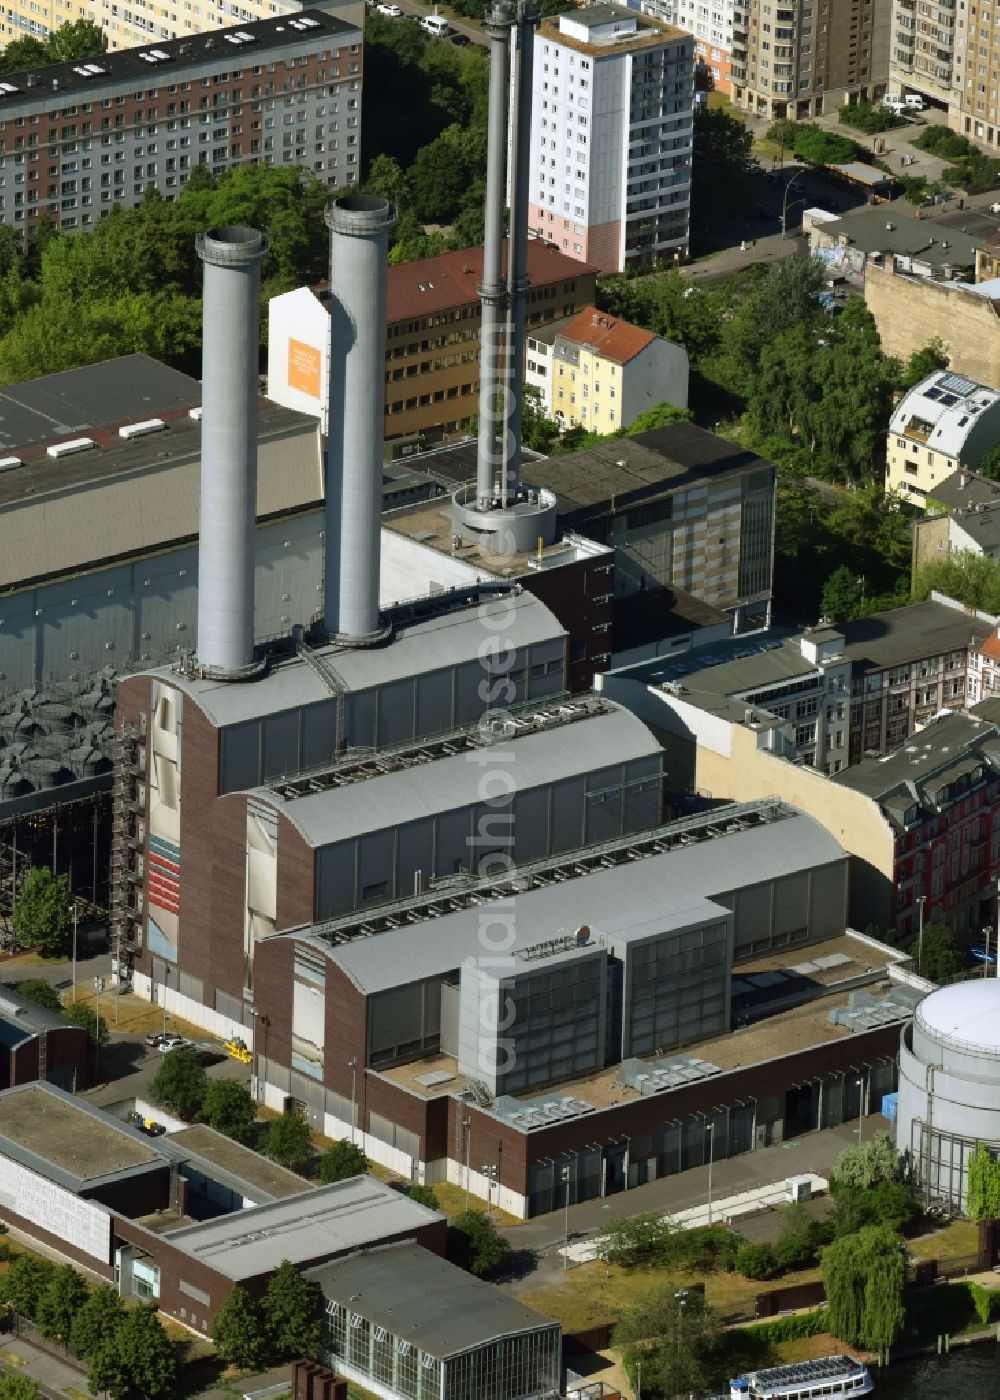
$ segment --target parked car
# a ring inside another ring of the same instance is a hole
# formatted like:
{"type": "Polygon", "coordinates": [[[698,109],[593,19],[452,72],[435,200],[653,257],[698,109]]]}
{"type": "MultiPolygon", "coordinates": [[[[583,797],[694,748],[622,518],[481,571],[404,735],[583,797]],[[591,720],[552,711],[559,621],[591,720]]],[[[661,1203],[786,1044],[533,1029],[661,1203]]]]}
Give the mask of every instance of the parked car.
{"type": "Polygon", "coordinates": [[[925,108],[925,103],[923,97],[919,94],[908,94],[903,98],[905,107],[910,111],[922,112],[925,108]]]}
{"type": "Polygon", "coordinates": [[[150,1047],[154,1048],[158,1048],[162,1041],[166,1038],[163,1032],[151,1032],[146,1034],[145,1039],[145,1044],[150,1047]]]}
{"type": "Polygon", "coordinates": [[[385,17],[394,18],[398,18],[402,16],[402,11],[399,5],[389,2],[389,0],[380,0],[376,7],[378,13],[385,17]]]}
{"type": "Polygon", "coordinates": [[[448,22],[443,16],[436,14],[421,17],[420,26],[431,37],[443,38],[448,36],[451,27],[448,22]]]}
{"type": "Polygon", "coordinates": [[[166,1054],[173,1050],[191,1045],[190,1041],[184,1037],[172,1035],[166,1035],[161,1038],[157,1048],[161,1054],[166,1054]]]}
{"type": "Polygon", "coordinates": [[[456,32],[450,36],[452,44],[458,47],[465,47],[470,45],[471,41],[469,37],[465,34],[456,32]]]}
{"type": "Polygon", "coordinates": [[[996,215],[1000,215],[1000,201],[995,201],[989,205],[989,212],[996,215]]]}

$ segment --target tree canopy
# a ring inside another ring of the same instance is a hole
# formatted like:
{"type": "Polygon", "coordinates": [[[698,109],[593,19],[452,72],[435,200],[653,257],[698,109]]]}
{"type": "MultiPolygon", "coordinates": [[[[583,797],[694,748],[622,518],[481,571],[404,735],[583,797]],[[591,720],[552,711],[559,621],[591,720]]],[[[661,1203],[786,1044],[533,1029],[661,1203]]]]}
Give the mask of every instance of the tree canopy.
{"type": "Polygon", "coordinates": [[[106,33],[100,25],[88,19],[60,24],[43,40],[30,35],[8,42],[0,52],[0,74],[9,74],[51,64],[76,61],[97,56],[107,51],[108,43],[106,33]]]}
{"type": "Polygon", "coordinates": [[[244,1370],[257,1369],[266,1362],[268,1354],[268,1341],[259,1307],[242,1287],[236,1286],[217,1313],[212,1328],[212,1338],[219,1356],[224,1362],[244,1370]]]}
{"type": "Polygon", "coordinates": [[[624,1364],[634,1391],[637,1387],[637,1366],[642,1365],[642,1394],[663,1398],[707,1390],[716,1378],[713,1360],[721,1339],[721,1325],[717,1316],[705,1303],[703,1294],[669,1283],[641,1297],[626,1310],[614,1331],[614,1346],[622,1348],[624,1364]]]}
{"type": "Polygon", "coordinates": [[[307,1166],[313,1155],[313,1146],[308,1123],[302,1113],[295,1109],[288,1109],[268,1126],[264,1151],[275,1161],[293,1171],[301,1171],[307,1166]]]}
{"type": "Polygon", "coordinates": [[[925,925],[918,943],[917,971],[923,977],[939,985],[945,985],[961,977],[962,965],[954,935],[947,925],[933,920],[925,925]]]}
{"type": "Polygon", "coordinates": [[[905,1320],[902,1296],[906,1280],[906,1258],[899,1236],[885,1226],[874,1225],[835,1241],[823,1249],[821,1260],[821,1270],[826,1293],[829,1330],[844,1342],[872,1350],[888,1348],[900,1336],[905,1320]]]}
{"type": "Polygon", "coordinates": [[[89,1360],[109,1335],[113,1334],[118,1325],[123,1309],[123,1305],[116,1290],[109,1285],[102,1284],[90,1293],[73,1318],[70,1333],[71,1346],[79,1358],[89,1360]]]}
{"type": "Polygon", "coordinates": [[[55,875],[46,867],[35,867],[29,871],[17,895],[12,922],[17,941],[22,947],[36,949],[48,957],[67,950],[72,923],[69,882],[65,875],[55,875]]]}
{"type": "Polygon", "coordinates": [[[173,1110],[186,1121],[194,1120],[201,1109],[207,1087],[207,1078],[204,1070],[193,1050],[187,1046],[180,1046],[166,1053],[162,1058],[162,1062],[150,1086],[150,1095],[155,1103],[173,1110]]]}
{"type": "Polygon", "coordinates": [[[838,1157],[832,1172],[832,1181],[835,1187],[846,1186],[867,1189],[880,1183],[898,1179],[900,1171],[899,1156],[888,1133],[878,1130],[869,1140],[857,1146],[845,1149],[838,1157]]]}
{"type": "Polygon", "coordinates": [[[447,1249],[449,1260],[478,1277],[485,1277],[498,1269],[508,1254],[510,1246],[508,1240],[500,1235],[492,1218],[481,1210],[467,1210],[456,1215],[449,1224],[447,1249]]]}
{"type": "Polygon", "coordinates": [[[969,1158],[967,1172],[967,1195],[966,1208],[971,1220],[994,1219],[1000,1216],[1000,1162],[984,1143],[979,1143],[969,1158]]]}
{"type": "Polygon", "coordinates": [[[42,1336],[65,1343],[70,1342],[73,1323],[77,1315],[88,1299],[88,1288],[82,1276],[69,1264],[55,1270],[39,1297],[35,1317],[42,1336]]]}
{"type": "Polygon", "coordinates": [[[257,1107],[246,1085],[228,1079],[213,1079],[206,1082],[200,1110],[202,1119],[212,1128],[241,1143],[246,1143],[253,1138],[257,1107]]]}
{"type": "Polygon", "coordinates": [[[691,223],[698,228],[708,223],[728,223],[736,216],[745,214],[747,206],[753,204],[761,175],[761,168],[752,153],[753,134],[745,120],[720,108],[703,106],[695,108],[693,118],[693,144],[691,166],[691,223]]]}
{"type": "Polygon", "coordinates": [[[77,1002],[63,1009],[63,1016],[68,1022],[85,1030],[91,1046],[104,1046],[110,1041],[110,1033],[105,1017],[98,1017],[95,1008],[84,1002],[77,1002]]]}
{"type": "Polygon", "coordinates": [[[260,1310],[269,1346],[275,1360],[287,1360],[297,1356],[315,1358],[319,1350],[322,1336],[322,1293],[317,1283],[305,1279],[286,1259],[273,1274],[260,1304],[260,1310]]]}
{"type": "Polygon", "coordinates": [[[361,1148],[345,1137],[335,1143],[321,1155],[319,1163],[320,1178],[325,1183],[340,1181],[365,1172],[368,1168],[368,1160],[361,1148]]]}
{"type": "Polygon", "coordinates": [[[27,979],[16,984],[15,990],[21,996],[48,1010],[59,1013],[63,1010],[62,1002],[59,993],[53,985],[41,979],[27,979]]]}

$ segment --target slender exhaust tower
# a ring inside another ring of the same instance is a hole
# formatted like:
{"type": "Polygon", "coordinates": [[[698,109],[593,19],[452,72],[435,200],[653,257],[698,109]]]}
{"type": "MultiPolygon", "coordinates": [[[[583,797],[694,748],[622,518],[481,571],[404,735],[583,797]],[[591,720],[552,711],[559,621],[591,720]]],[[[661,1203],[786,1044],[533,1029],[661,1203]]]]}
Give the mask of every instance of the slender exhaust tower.
{"type": "Polygon", "coordinates": [[[534,31],[538,21],[538,13],[533,0],[520,0],[514,31],[512,106],[514,137],[511,146],[510,193],[510,237],[507,280],[508,310],[507,324],[509,389],[508,430],[503,498],[506,507],[517,501],[520,487],[524,366],[525,299],[530,280],[527,275],[527,215],[529,191],[529,158],[531,131],[534,31]]]}
{"type": "Polygon", "coordinates": [[[481,314],[479,418],[476,484],[459,490],[453,497],[452,519],[457,533],[478,543],[490,554],[505,558],[553,541],[556,528],[556,501],[551,491],[521,485],[521,468],[525,311],[527,277],[527,229],[534,32],[539,17],[534,0],[494,0],[485,17],[490,47],[489,115],[483,277],[479,287],[481,314]],[[502,251],[509,113],[512,119],[510,131],[510,215],[507,272],[504,277],[502,251]],[[508,85],[508,64],[514,40],[511,81],[508,85]]]}
{"type": "Polygon", "coordinates": [[[385,635],[379,620],[379,578],[384,426],[384,394],[388,236],[396,215],[390,203],[376,196],[353,194],[335,199],[327,209],[326,221],[330,231],[331,348],[326,490],[325,625],[328,634],[358,644],[377,641],[385,635]]]}
{"type": "Polygon", "coordinates": [[[260,266],[268,248],[262,233],[250,228],[224,225],[196,236],[196,249],[204,265],[202,378],[203,384],[199,550],[197,664],[205,674],[228,680],[246,679],[262,668],[254,662],[254,589],[256,508],[260,266]]]}

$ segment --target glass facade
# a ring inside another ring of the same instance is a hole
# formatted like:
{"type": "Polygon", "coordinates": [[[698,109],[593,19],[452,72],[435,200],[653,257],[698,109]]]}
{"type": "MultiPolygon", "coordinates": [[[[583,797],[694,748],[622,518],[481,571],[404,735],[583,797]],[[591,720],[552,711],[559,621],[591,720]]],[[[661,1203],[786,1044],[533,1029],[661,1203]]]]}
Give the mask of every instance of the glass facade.
{"type": "Polygon", "coordinates": [[[331,1299],[325,1312],[327,1362],[358,1382],[409,1400],[524,1400],[559,1393],[561,1360],[561,1332],[557,1323],[494,1340],[441,1360],[331,1299]]]}

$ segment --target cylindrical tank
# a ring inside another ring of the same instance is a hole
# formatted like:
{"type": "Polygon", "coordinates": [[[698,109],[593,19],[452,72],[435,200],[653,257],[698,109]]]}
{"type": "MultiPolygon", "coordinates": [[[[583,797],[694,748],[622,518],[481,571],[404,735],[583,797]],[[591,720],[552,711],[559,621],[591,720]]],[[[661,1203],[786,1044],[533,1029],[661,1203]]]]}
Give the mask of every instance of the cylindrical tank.
{"type": "Polygon", "coordinates": [[[197,236],[196,247],[204,266],[202,381],[203,385],[197,655],[203,669],[222,678],[236,678],[254,669],[254,546],[256,505],[260,266],[266,252],[266,241],[256,229],[224,225],[197,236]]]}
{"type": "Polygon", "coordinates": [[[1000,1150],[1000,979],[985,977],[938,989],[920,1002],[901,1039],[895,1145],[908,1162],[913,1179],[923,1187],[929,1199],[939,1201],[953,1209],[963,1209],[967,1188],[967,1160],[977,1142],[984,1141],[1000,1150]]]}
{"type": "Polygon", "coordinates": [[[356,642],[379,635],[378,599],[383,465],[387,262],[388,238],[395,216],[392,206],[379,197],[354,193],[335,199],[327,209],[326,221],[330,231],[330,291],[331,337],[326,497],[325,624],[328,632],[356,642]]]}

